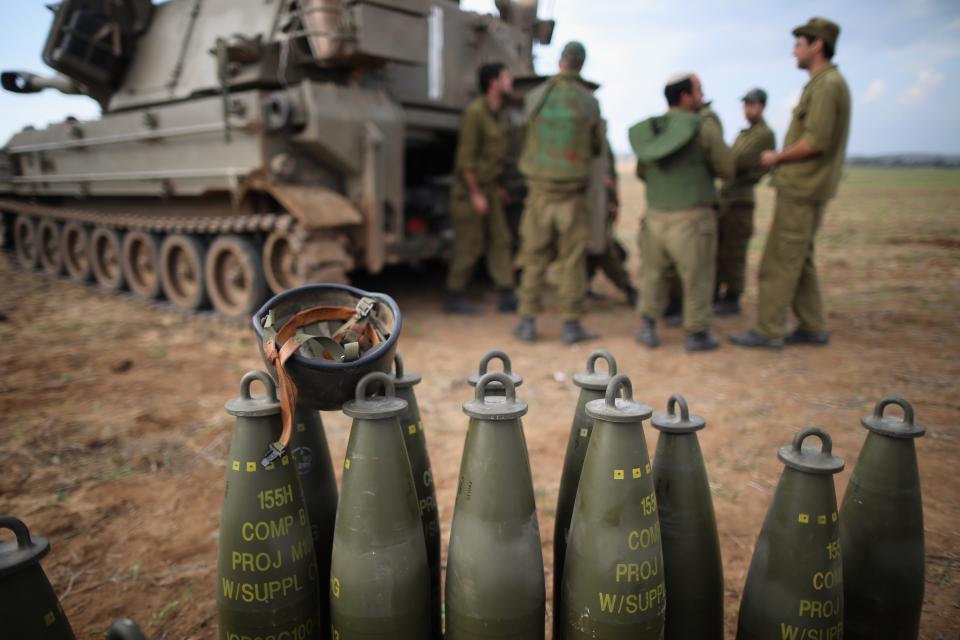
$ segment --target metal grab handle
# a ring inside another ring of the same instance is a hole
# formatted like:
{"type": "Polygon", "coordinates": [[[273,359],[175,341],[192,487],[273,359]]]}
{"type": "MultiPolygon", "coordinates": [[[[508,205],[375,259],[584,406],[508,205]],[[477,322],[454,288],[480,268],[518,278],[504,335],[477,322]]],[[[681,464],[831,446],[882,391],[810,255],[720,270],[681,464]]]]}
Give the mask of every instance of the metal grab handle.
{"type": "Polygon", "coordinates": [[[628,376],[624,374],[617,374],[608,383],[605,396],[606,405],[610,407],[616,407],[615,401],[619,391],[623,390],[623,399],[633,401],[633,394],[632,383],[628,376]]]}
{"type": "Polygon", "coordinates": [[[613,354],[604,349],[597,349],[590,353],[588,357],[586,367],[589,374],[595,373],[595,365],[598,359],[606,360],[608,373],[611,377],[617,375],[617,364],[613,354]]]}
{"type": "Polygon", "coordinates": [[[807,427],[795,435],[792,445],[795,452],[800,452],[802,443],[807,437],[814,436],[820,439],[821,443],[821,452],[827,454],[832,454],[832,440],[829,434],[825,431],[816,427],[807,427]]]}
{"type": "Polygon", "coordinates": [[[672,394],[668,400],[667,407],[667,414],[672,417],[675,417],[676,406],[679,405],[681,414],[681,421],[685,422],[689,422],[689,412],[688,405],[684,397],[680,394],[672,394]]]}
{"type": "Polygon", "coordinates": [[[492,382],[497,382],[502,384],[506,392],[506,401],[511,402],[516,401],[516,389],[513,381],[506,371],[504,372],[494,372],[486,373],[481,377],[476,386],[475,393],[475,400],[485,403],[487,386],[492,382]]]}
{"type": "Polygon", "coordinates": [[[357,384],[355,395],[355,400],[359,402],[368,401],[367,391],[369,386],[374,383],[379,383],[383,384],[384,398],[395,398],[395,387],[393,379],[389,374],[377,371],[366,374],[357,384]]]}
{"type": "Polygon", "coordinates": [[[399,353],[395,353],[394,360],[395,378],[398,379],[402,378],[404,374],[404,368],[403,361],[399,353]]]}
{"type": "Polygon", "coordinates": [[[899,406],[903,412],[902,422],[907,429],[914,426],[914,411],[911,403],[902,397],[894,396],[881,398],[875,405],[873,414],[875,418],[879,419],[883,418],[886,407],[893,405],[899,406]]]}
{"type": "Polygon", "coordinates": [[[15,533],[18,549],[32,547],[33,543],[28,529],[25,523],[18,519],[12,516],[0,516],[0,529],[8,529],[15,533]]]}
{"type": "Polygon", "coordinates": [[[494,359],[498,359],[502,361],[503,365],[503,372],[509,374],[512,372],[511,361],[507,353],[501,350],[493,350],[486,353],[481,359],[479,365],[479,372],[481,376],[487,373],[490,361],[494,359]]]}
{"type": "Polygon", "coordinates": [[[265,372],[257,370],[246,372],[242,378],[240,384],[240,397],[244,400],[251,400],[250,387],[253,382],[260,381],[264,386],[269,400],[278,401],[276,385],[272,378],[265,372]]]}

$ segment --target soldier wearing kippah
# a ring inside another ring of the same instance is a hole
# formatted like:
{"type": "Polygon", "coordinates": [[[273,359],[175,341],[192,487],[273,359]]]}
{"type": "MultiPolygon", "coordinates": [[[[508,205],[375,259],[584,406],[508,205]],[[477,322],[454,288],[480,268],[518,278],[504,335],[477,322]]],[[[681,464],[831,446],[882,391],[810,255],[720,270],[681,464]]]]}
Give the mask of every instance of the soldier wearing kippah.
{"type": "Polygon", "coordinates": [[[687,335],[684,347],[687,352],[707,351],[717,348],[718,343],[709,333],[712,322],[712,302],[714,287],[717,233],[715,177],[730,179],[733,175],[733,163],[729,148],[724,144],[717,119],[700,116],[703,95],[699,78],[691,73],[674,75],[668,82],[664,92],[670,109],[666,114],[645,120],[629,129],[630,142],[638,158],[637,175],[646,182],[647,209],[641,222],[639,241],[642,260],[640,313],[642,317],[642,325],[636,336],[638,341],[652,348],[660,345],[656,329],[656,319],[663,309],[665,296],[664,275],[670,263],[675,264],[682,284],[683,300],[683,325],[687,335]]]}
{"type": "Polygon", "coordinates": [[[734,158],[735,174],[733,179],[724,183],[720,193],[720,206],[718,218],[717,281],[717,298],[714,309],[716,315],[732,315],[740,312],[740,298],[744,290],[747,252],[749,241],[753,233],[754,207],[754,186],[769,169],[760,164],[760,157],[763,151],[775,149],[775,136],[762,117],[767,100],[767,93],[758,87],[747,92],[742,99],[745,117],[750,126],[739,133],[731,149],[734,158]]]}
{"type": "Polygon", "coordinates": [[[591,162],[603,151],[604,133],[599,104],[579,75],[587,54],[582,44],[574,41],[567,44],[561,53],[560,72],[530,92],[526,98],[524,108],[525,129],[524,146],[519,166],[530,186],[520,225],[521,246],[519,256],[523,271],[518,294],[521,319],[513,332],[519,339],[529,342],[536,341],[535,315],[542,310],[542,296],[547,268],[554,257],[558,264],[558,301],[563,321],[560,340],[569,344],[597,337],[582,326],[580,319],[584,312],[587,287],[586,270],[586,252],[590,233],[587,194],[591,162]]]}
{"type": "Polygon", "coordinates": [[[792,31],[795,38],[794,53],[799,68],[807,70],[810,78],[801,95],[785,139],[783,151],[766,151],[760,156],[764,167],[775,168],[772,182],[777,191],[774,218],[760,265],[757,322],[753,330],[731,336],[731,342],[744,347],[779,348],[786,344],[827,345],[828,338],[814,257],[814,240],[822,221],[826,204],[836,193],[842,171],[850,125],[851,101],[848,85],[832,61],[840,29],[836,23],[817,16],[792,31]],[[798,325],[792,333],[786,334],[788,308],[793,309],[798,325]]]}

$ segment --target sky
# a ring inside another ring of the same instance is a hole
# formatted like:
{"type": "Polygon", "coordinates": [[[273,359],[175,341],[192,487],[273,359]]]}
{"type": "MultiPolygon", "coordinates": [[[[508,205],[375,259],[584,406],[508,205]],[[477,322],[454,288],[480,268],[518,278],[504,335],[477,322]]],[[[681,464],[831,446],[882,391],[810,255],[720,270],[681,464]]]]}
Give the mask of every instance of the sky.
{"type": "MultiPolygon", "coordinates": [[[[700,76],[706,96],[722,118],[728,143],[744,125],[739,97],[756,85],[769,94],[766,117],[781,142],[807,76],[793,61],[791,29],[817,14],[838,22],[842,28],[834,60],[849,83],[853,99],[852,129],[847,153],[854,156],[904,152],[960,154],[960,3],[956,0],[769,0],[765,2],[741,0],[541,0],[539,16],[557,20],[552,45],[535,47],[537,72],[554,73],[562,44],[571,39],[581,40],[589,50],[583,76],[602,84],[598,94],[614,149],[621,154],[629,152],[626,131],[633,123],[666,109],[662,91],[666,78],[676,71],[694,71],[700,76]]],[[[1,0],[0,15],[8,25],[0,42],[0,68],[49,73],[39,56],[52,17],[43,0],[1,0]]],[[[69,97],[49,90],[39,94],[15,95],[0,90],[0,145],[27,123],[42,126],[71,114],[81,119],[96,118],[100,109],[86,97],[69,97]]],[[[462,0],[463,7],[483,13],[496,13],[493,0],[462,0]]]]}

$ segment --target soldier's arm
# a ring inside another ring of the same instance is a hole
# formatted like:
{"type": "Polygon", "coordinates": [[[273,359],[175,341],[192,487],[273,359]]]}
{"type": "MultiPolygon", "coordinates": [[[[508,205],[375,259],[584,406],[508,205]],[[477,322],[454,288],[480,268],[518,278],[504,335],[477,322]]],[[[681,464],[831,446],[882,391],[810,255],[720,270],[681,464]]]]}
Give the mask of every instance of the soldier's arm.
{"type": "Polygon", "coordinates": [[[638,160],[636,166],[636,176],[641,180],[645,181],[646,165],[642,161],[638,160]]]}
{"type": "Polygon", "coordinates": [[[735,169],[733,155],[730,149],[724,142],[718,125],[715,120],[707,118],[702,121],[699,134],[699,141],[706,153],[707,159],[714,176],[724,180],[732,180],[735,174],[735,169]]]}
{"type": "Polygon", "coordinates": [[[459,131],[458,144],[455,162],[456,166],[470,186],[470,179],[466,177],[467,172],[472,174],[474,185],[480,148],[482,127],[479,112],[469,108],[464,112],[459,131]]]}
{"type": "Polygon", "coordinates": [[[764,153],[762,159],[767,167],[784,163],[805,160],[833,149],[838,142],[836,138],[838,104],[839,98],[837,87],[827,83],[813,99],[804,121],[804,131],[797,141],[779,153],[764,153]]]}

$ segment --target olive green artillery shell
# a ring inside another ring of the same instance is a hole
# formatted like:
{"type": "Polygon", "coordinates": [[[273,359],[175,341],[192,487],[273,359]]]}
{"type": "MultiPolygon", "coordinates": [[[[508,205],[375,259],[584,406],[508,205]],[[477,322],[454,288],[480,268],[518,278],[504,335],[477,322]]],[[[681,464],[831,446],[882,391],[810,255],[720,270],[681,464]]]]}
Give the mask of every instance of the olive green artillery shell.
{"type": "Polygon", "coordinates": [[[430,572],[431,620],[431,639],[442,640],[441,599],[441,534],[435,490],[423,423],[413,387],[421,382],[422,378],[419,373],[405,372],[401,358],[398,353],[395,357],[395,372],[394,383],[397,397],[407,402],[407,408],[399,417],[404,442],[416,490],[426,545],[427,558],[430,572]]]}
{"type": "Polygon", "coordinates": [[[786,465],[779,481],[757,542],[743,591],[739,614],[737,640],[768,640],[772,638],[838,640],[843,639],[843,579],[836,498],[832,474],[843,469],[843,460],[832,455],[830,437],[820,429],[808,428],[797,434],[792,445],[781,449],[778,456],[786,465]],[[812,434],[822,439],[822,450],[801,449],[802,441],[812,434]]]}
{"type": "MultiPolygon", "coordinates": [[[[468,377],[468,384],[475,388],[482,377],[488,373],[488,368],[491,361],[496,360],[500,360],[503,366],[503,371],[511,380],[516,388],[522,384],[523,379],[520,375],[513,372],[511,360],[509,356],[506,352],[499,350],[491,350],[484,354],[479,363],[478,372],[468,377]]],[[[505,388],[495,381],[490,386],[486,393],[487,397],[505,395],[505,388]]]]}
{"type": "Polygon", "coordinates": [[[724,586],[721,553],[711,492],[704,461],[696,432],[706,425],[700,416],[691,416],[683,396],[675,395],[668,400],[667,414],[657,414],[651,424],[660,431],[653,466],[653,471],[661,530],[667,600],[665,627],[665,640],[724,640],[724,586]],[[680,406],[680,414],[675,413],[676,405],[680,406]]]}
{"type": "Polygon", "coordinates": [[[607,350],[599,349],[592,352],[587,358],[586,371],[575,374],[574,383],[581,388],[568,440],[559,489],[556,511],[554,534],[553,605],[553,639],[558,640],[562,637],[559,612],[562,608],[562,579],[569,527],[583,464],[593,426],[593,420],[585,414],[586,402],[603,398],[609,381],[617,372],[616,360],[607,350]],[[606,360],[607,371],[597,371],[595,366],[598,359],[606,360]]]}
{"type": "Polygon", "coordinates": [[[650,462],[641,422],[652,414],[650,407],[632,400],[632,386],[626,376],[619,374],[610,381],[604,398],[587,403],[586,412],[595,421],[584,463],[570,528],[563,577],[562,637],[566,640],[593,638],[616,640],[662,640],[666,602],[659,518],[650,462]],[[622,388],[626,398],[615,398],[622,388]]]}
{"type": "Polygon", "coordinates": [[[0,516],[0,529],[7,529],[15,533],[17,540],[0,543],[0,637],[14,639],[63,640],[75,640],[74,634],[57,597],[40,564],[40,560],[49,552],[50,546],[46,538],[32,537],[23,522],[10,516],[0,516]]]}
{"type": "Polygon", "coordinates": [[[319,638],[317,568],[307,512],[300,490],[293,459],[286,453],[265,468],[260,461],[268,445],[279,438],[282,427],[274,382],[265,372],[253,371],[244,375],[241,381],[241,396],[227,403],[226,410],[237,419],[227,463],[226,487],[220,522],[217,594],[220,640],[232,640],[245,637],[291,637],[309,639],[319,638]],[[268,390],[267,396],[250,396],[250,384],[259,380],[268,390]]]}
{"type": "Polygon", "coordinates": [[[336,519],[330,585],[333,638],[337,640],[365,640],[369,639],[424,640],[430,637],[430,582],[425,542],[414,483],[406,453],[398,418],[407,408],[406,402],[395,397],[393,375],[377,372],[365,375],[357,385],[356,399],[345,403],[344,412],[353,419],[342,475],[341,496],[336,519]],[[368,397],[367,391],[375,386],[384,386],[384,395],[368,397]]]}
{"type": "Polygon", "coordinates": [[[506,373],[494,372],[483,376],[477,386],[474,400],[465,403],[464,411],[473,419],[466,437],[448,550],[445,596],[446,639],[453,640],[503,639],[510,640],[542,640],[545,636],[545,583],[541,543],[530,466],[520,418],[526,411],[526,404],[516,400],[515,387],[506,373]],[[491,382],[502,384],[507,396],[492,401],[486,392],[491,382]]]}
{"type": "Polygon", "coordinates": [[[908,401],[898,398],[885,398],[878,402],[873,415],[864,417],[862,422],[869,432],[847,487],[840,512],[840,533],[844,567],[844,636],[849,640],[915,640],[918,636],[924,589],[924,572],[925,564],[922,501],[914,438],[924,435],[925,429],[913,421],[913,409],[908,401]],[[904,418],[883,415],[884,409],[893,403],[903,409],[904,418]]]}
{"type": "Polygon", "coordinates": [[[319,614],[321,623],[320,637],[326,640],[330,637],[329,595],[326,586],[329,582],[333,535],[338,499],[337,485],[328,444],[319,412],[298,404],[293,419],[293,428],[289,448],[294,461],[308,515],[316,560],[318,580],[319,614]]]}

